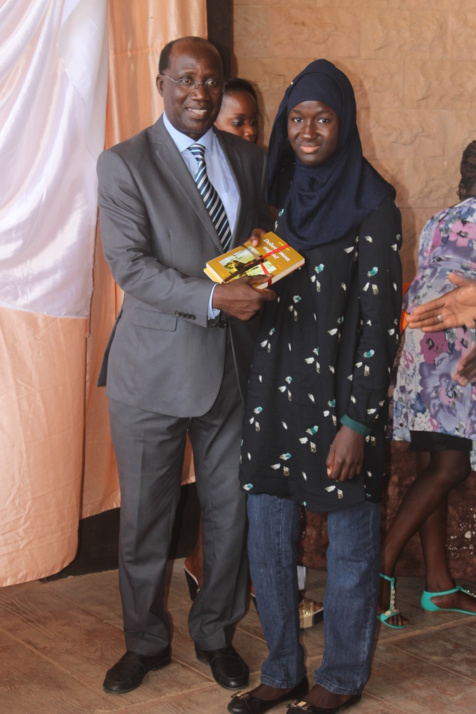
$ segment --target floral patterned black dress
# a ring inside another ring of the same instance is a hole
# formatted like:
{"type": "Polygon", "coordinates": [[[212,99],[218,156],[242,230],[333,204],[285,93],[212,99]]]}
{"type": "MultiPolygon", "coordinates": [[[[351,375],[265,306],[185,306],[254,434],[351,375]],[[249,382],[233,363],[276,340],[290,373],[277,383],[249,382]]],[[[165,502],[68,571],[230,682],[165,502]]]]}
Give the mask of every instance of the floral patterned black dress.
{"type": "MultiPolygon", "coordinates": [[[[243,489],[252,494],[265,493],[296,500],[312,511],[331,511],[367,500],[376,502],[380,499],[383,470],[388,388],[391,369],[398,344],[401,303],[401,266],[399,256],[401,241],[400,213],[393,200],[387,197],[357,230],[337,241],[305,251],[306,265],[273,286],[278,294],[278,301],[266,304],[253,360],[244,421],[240,477],[243,489]],[[326,461],[330,447],[342,423],[365,435],[365,466],[360,475],[347,482],[332,482],[327,478],[326,461]]],[[[279,217],[275,231],[280,234],[279,217]]]]}

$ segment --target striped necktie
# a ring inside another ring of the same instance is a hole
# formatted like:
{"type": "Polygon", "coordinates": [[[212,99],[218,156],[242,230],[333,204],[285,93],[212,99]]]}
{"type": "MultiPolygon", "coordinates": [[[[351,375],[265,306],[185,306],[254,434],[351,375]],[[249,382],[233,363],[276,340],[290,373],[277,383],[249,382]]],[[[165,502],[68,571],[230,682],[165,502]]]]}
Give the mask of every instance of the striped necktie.
{"type": "Polygon", "coordinates": [[[204,157],[205,148],[202,144],[195,143],[188,148],[198,162],[198,167],[194,179],[200,194],[216,230],[224,251],[228,249],[231,239],[231,231],[225,209],[221,200],[217,192],[210,181],[207,174],[205,158],[204,157]]]}

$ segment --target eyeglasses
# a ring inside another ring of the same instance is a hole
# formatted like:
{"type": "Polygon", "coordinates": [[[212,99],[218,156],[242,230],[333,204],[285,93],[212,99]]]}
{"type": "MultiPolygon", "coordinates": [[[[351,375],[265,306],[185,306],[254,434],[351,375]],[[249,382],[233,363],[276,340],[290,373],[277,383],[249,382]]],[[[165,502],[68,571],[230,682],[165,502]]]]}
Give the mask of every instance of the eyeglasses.
{"type": "Polygon", "coordinates": [[[162,72],[162,76],[166,77],[176,84],[182,89],[190,92],[193,89],[197,89],[201,86],[211,92],[217,92],[222,90],[223,86],[223,82],[213,78],[209,78],[203,82],[195,81],[191,76],[186,76],[176,79],[162,72]]]}

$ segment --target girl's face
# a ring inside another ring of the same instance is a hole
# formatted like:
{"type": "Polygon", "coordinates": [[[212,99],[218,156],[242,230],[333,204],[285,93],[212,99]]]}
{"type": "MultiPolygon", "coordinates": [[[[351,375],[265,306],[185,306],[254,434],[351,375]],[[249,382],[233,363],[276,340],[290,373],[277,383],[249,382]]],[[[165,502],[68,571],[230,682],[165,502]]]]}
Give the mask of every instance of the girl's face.
{"type": "Polygon", "coordinates": [[[253,96],[246,91],[232,91],[232,92],[224,94],[219,114],[215,122],[215,126],[224,131],[235,134],[248,141],[256,143],[258,136],[258,114],[256,102],[253,96]]]}
{"type": "Polygon", "coordinates": [[[289,112],[287,128],[289,140],[293,150],[304,166],[320,166],[335,153],[338,144],[340,123],[337,115],[331,107],[324,103],[312,100],[303,102],[297,105],[289,112]]]}

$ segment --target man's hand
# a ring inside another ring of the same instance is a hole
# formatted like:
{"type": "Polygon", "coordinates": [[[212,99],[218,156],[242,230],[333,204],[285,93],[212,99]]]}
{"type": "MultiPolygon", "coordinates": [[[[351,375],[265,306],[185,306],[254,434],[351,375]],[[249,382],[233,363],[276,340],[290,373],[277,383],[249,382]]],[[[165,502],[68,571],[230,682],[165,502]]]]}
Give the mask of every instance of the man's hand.
{"type": "Polygon", "coordinates": [[[352,479],[362,471],[364,463],[364,436],[343,425],[342,424],[330,448],[326,462],[328,478],[337,481],[344,481],[352,479]]]}
{"type": "Polygon", "coordinates": [[[464,325],[469,328],[475,328],[476,310],[476,281],[466,279],[452,272],[448,277],[449,281],[458,287],[439,298],[417,307],[413,311],[408,317],[408,327],[421,329],[425,333],[464,325]]]}
{"type": "Polygon", "coordinates": [[[256,315],[262,308],[265,302],[276,300],[277,296],[274,291],[266,288],[262,289],[258,289],[252,286],[258,285],[263,283],[267,283],[268,279],[247,276],[242,278],[236,279],[228,283],[217,284],[214,291],[212,303],[213,307],[220,310],[230,316],[245,321],[250,319],[256,315]]]}

